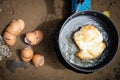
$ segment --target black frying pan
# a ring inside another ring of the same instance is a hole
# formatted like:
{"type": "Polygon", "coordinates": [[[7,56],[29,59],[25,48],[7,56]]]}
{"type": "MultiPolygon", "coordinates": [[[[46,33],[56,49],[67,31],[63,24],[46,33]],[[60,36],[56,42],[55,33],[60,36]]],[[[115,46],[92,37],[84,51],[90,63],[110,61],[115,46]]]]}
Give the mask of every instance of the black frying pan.
{"type": "Polygon", "coordinates": [[[56,46],[57,54],[62,63],[67,67],[72,70],[78,72],[90,73],[100,69],[104,67],[109,63],[111,62],[113,58],[116,54],[117,50],[118,50],[119,40],[118,32],[115,26],[111,20],[106,16],[100,12],[94,11],[84,11],[82,12],[76,13],[71,16],[67,19],[59,30],[59,31],[56,38],[56,46]],[[74,42],[72,36],[73,38],[73,33],[80,29],[83,25],[84,26],[86,25],[93,25],[97,27],[98,29],[102,34],[107,47],[106,48],[101,56],[95,59],[89,60],[82,60],[78,59],[75,55],[78,50],[78,49],[74,42]]]}

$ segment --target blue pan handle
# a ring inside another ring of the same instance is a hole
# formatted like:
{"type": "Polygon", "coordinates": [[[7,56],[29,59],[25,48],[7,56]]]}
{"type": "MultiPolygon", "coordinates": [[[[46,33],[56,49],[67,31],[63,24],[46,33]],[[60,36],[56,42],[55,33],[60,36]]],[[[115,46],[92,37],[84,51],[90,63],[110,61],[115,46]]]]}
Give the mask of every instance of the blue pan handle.
{"type": "Polygon", "coordinates": [[[79,12],[86,10],[90,10],[91,8],[91,0],[83,0],[85,1],[81,4],[79,4],[79,0],[72,0],[72,13],[75,13],[76,11],[79,12]]]}

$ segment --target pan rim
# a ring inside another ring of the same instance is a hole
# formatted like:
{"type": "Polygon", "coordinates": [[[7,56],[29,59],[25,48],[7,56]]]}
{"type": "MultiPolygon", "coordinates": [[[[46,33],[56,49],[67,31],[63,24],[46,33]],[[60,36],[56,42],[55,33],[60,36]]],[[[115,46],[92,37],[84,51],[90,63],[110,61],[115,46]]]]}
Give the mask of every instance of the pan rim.
{"type": "Polygon", "coordinates": [[[76,13],[67,18],[61,27],[59,32],[57,41],[60,53],[62,57],[69,65],[70,66],[71,66],[76,69],[84,72],[93,72],[97,70],[100,70],[104,68],[110,64],[115,58],[118,52],[119,48],[119,40],[120,36],[119,38],[119,33],[118,29],[115,25],[111,19],[102,13],[98,11],[92,10],[87,10],[85,11],[81,11],[83,12],[76,13]],[[68,61],[65,59],[61,52],[60,47],[59,40],[60,36],[59,36],[61,32],[66,24],[67,23],[72,19],[73,19],[73,17],[81,14],[85,12],[93,12],[98,13],[104,16],[110,20],[114,26],[115,29],[117,33],[118,39],[118,43],[117,48],[112,59],[107,63],[103,66],[98,69],[93,69],[88,71],[88,70],[78,68],[74,66],[68,61]]]}

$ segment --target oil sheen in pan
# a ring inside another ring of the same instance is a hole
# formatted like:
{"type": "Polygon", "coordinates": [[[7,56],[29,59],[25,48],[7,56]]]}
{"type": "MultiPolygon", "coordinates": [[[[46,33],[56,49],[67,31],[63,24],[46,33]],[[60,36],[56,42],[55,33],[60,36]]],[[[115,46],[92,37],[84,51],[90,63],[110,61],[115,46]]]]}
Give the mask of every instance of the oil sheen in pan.
{"type": "Polygon", "coordinates": [[[59,39],[59,45],[61,53],[66,60],[75,65],[82,67],[92,67],[97,65],[104,60],[106,55],[107,55],[108,51],[107,53],[108,50],[107,49],[110,44],[109,44],[110,42],[109,37],[106,31],[105,30],[105,24],[97,18],[93,16],[80,16],[75,18],[74,18],[67,23],[66,24],[66,25],[62,27],[60,32],[59,39]],[[101,56],[95,59],[89,60],[82,60],[78,59],[75,55],[78,50],[79,50],[75,44],[73,40],[73,33],[80,29],[83,25],[84,26],[86,25],[92,25],[96,26],[98,30],[102,33],[103,39],[106,45],[106,48],[101,56]]]}

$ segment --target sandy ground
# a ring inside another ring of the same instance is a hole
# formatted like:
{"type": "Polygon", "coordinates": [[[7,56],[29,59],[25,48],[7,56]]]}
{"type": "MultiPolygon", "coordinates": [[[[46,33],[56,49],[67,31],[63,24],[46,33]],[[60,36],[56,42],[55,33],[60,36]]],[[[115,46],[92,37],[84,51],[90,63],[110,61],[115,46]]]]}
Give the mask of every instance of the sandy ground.
{"type": "MultiPolygon", "coordinates": [[[[11,48],[11,52],[12,50],[13,54],[10,58],[1,60],[0,63],[0,76],[2,76],[0,79],[1,80],[120,80],[120,59],[119,61],[120,55],[120,51],[118,51],[118,53],[113,62],[108,65],[110,66],[108,66],[102,70],[90,74],[86,74],[78,73],[74,72],[68,69],[61,64],[56,55],[57,54],[55,51],[54,47],[54,43],[53,39],[54,39],[55,30],[62,25],[63,21],[71,14],[71,4],[70,0],[0,0],[0,33],[2,34],[7,24],[12,20],[18,18],[20,18],[24,20],[26,25],[25,28],[21,34],[22,35],[19,35],[17,39],[17,43],[12,47],[11,48]],[[25,68],[17,68],[15,72],[15,73],[10,72],[5,66],[6,62],[6,60],[10,59],[13,60],[18,60],[20,59],[18,55],[19,55],[19,50],[25,47],[26,45],[23,41],[23,37],[25,33],[31,31],[35,30],[36,29],[40,29],[44,32],[45,36],[44,40],[43,41],[40,45],[36,46],[33,46],[35,53],[40,53],[45,56],[45,65],[41,67],[37,68],[31,64],[28,68],[24,69],[25,68]]],[[[111,2],[113,3],[110,9],[109,10],[111,14],[111,18],[117,27],[120,32],[120,21],[119,23],[120,15],[120,0],[92,0],[92,6],[94,10],[97,10],[102,11],[106,10],[111,2]]]]}

